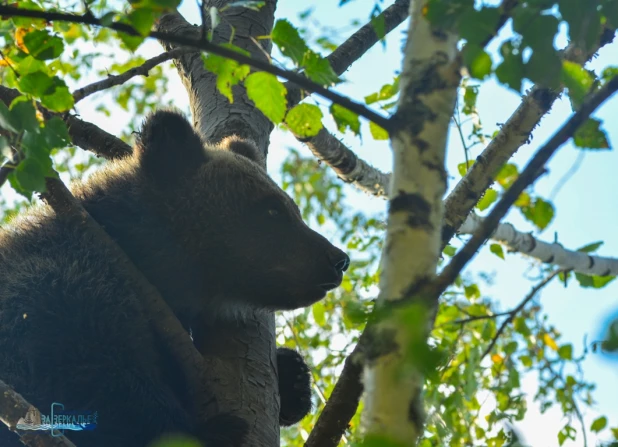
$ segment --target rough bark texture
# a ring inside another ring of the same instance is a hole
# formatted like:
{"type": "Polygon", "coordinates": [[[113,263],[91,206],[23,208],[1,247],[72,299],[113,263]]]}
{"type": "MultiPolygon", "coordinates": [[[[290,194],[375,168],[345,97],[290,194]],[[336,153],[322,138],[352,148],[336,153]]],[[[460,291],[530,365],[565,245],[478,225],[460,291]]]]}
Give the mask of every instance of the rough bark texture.
{"type": "MultiPolygon", "coordinates": [[[[279,401],[276,362],[275,329],[273,313],[263,313],[246,322],[222,323],[203,336],[218,342],[201,343],[197,340],[210,370],[218,404],[220,411],[230,411],[246,419],[252,428],[246,442],[247,446],[279,447],[279,401]]],[[[175,60],[179,75],[189,95],[190,105],[195,127],[207,141],[215,143],[227,136],[234,134],[254,141],[266,159],[270,134],[274,126],[254,105],[247,97],[244,87],[238,86],[233,87],[234,103],[230,102],[216,90],[216,77],[205,69],[200,53],[190,52],[175,60]]],[[[267,0],[259,12],[244,8],[229,8],[224,15],[225,19],[214,32],[213,43],[228,43],[231,29],[228,23],[235,28],[234,44],[250,52],[253,57],[264,59],[271,49],[270,40],[261,40],[259,49],[251,38],[270,34],[273,25],[276,0],[267,0]]],[[[170,14],[162,17],[157,26],[159,31],[171,32],[196,38],[200,36],[201,29],[190,24],[178,14],[170,14]]],[[[228,0],[206,2],[206,8],[213,6],[220,8],[231,1],[228,0]]],[[[172,46],[164,44],[166,50],[171,50],[172,46]]]]}
{"type": "MultiPolygon", "coordinates": [[[[218,142],[224,137],[233,134],[253,140],[263,152],[267,155],[270,134],[273,128],[272,124],[254,105],[247,97],[244,87],[237,85],[232,88],[235,102],[231,103],[216,90],[216,76],[206,70],[200,52],[191,52],[175,60],[179,75],[189,95],[191,110],[195,126],[207,141],[218,142]]],[[[274,13],[276,6],[276,0],[267,0],[259,12],[244,8],[230,8],[223,14],[225,18],[214,32],[213,43],[219,44],[229,42],[231,31],[230,24],[235,30],[234,44],[250,52],[253,58],[267,60],[266,53],[270,54],[272,44],[270,40],[260,40],[260,48],[251,38],[270,34],[274,21],[274,13]]],[[[163,17],[158,24],[158,30],[198,39],[202,32],[200,27],[193,26],[178,14],[170,14],[163,17]]],[[[213,6],[219,8],[232,1],[229,0],[214,0],[206,3],[207,8],[213,6]]],[[[169,44],[164,44],[166,51],[174,48],[169,44]]]]}
{"type": "Polygon", "coordinates": [[[411,358],[410,350],[413,343],[425,343],[430,324],[416,331],[410,330],[409,323],[403,316],[407,306],[401,306],[402,302],[425,305],[422,298],[409,292],[435,276],[440,250],[440,232],[443,213],[442,198],[446,189],[446,175],[444,166],[447,132],[455,103],[456,93],[460,78],[455,36],[442,30],[432,29],[422,13],[424,1],[412,1],[410,8],[411,19],[400,84],[401,91],[397,113],[393,118],[396,127],[390,138],[395,158],[390,190],[386,240],[382,258],[382,268],[378,305],[387,311],[371,329],[370,353],[365,368],[365,411],[363,415],[363,425],[368,435],[383,437],[405,445],[414,445],[424,426],[424,415],[421,397],[423,378],[418,367],[419,358],[411,358]]]}

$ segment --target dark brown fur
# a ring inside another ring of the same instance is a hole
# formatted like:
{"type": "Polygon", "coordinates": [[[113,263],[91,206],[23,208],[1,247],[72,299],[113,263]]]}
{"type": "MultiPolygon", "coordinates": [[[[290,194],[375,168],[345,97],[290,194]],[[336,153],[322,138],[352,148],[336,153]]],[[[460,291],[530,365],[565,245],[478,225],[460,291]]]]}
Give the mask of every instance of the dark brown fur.
{"type": "MultiPolygon", "coordinates": [[[[218,318],[242,318],[247,309],[292,309],[313,304],[339,283],[349,261],[346,255],[303,223],[296,205],[268,176],[262,167],[259,153],[252,145],[237,139],[226,140],[218,147],[206,148],[184,117],[172,112],[158,112],[147,119],[132,158],[111,162],[86,182],[74,184],[72,191],[89,213],[102,225],[158,290],[187,329],[196,328],[218,318]]],[[[193,422],[184,410],[176,372],[145,321],[132,281],[115,263],[101,242],[55,215],[47,206],[39,206],[15,219],[8,227],[0,231],[0,376],[45,414],[52,402],[62,402],[67,410],[98,410],[99,426],[92,432],[65,432],[76,444],[98,447],[142,447],[159,434],[172,430],[194,432],[193,422]]],[[[16,436],[0,429],[0,446],[16,445],[16,436]]]]}

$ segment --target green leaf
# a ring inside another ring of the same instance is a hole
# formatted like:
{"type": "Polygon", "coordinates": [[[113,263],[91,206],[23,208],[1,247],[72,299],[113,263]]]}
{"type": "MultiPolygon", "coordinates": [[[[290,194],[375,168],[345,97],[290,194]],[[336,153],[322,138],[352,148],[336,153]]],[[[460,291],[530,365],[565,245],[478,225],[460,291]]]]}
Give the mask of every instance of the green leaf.
{"type": "Polygon", "coordinates": [[[490,252],[494,254],[500,258],[504,260],[505,258],[502,245],[498,244],[491,244],[490,247],[490,252]]]}
{"type": "Polygon", "coordinates": [[[14,171],[15,173],[15,177],[19,184],[24,190],[32,192],[32,191],[43,192],[45,191],[45,170],[35,159],[27,158],[18,164],[14,171]]]}
{"type": "Polygon", "coordinates": [[[202,444],[196,439],[183,435],[167,435],[159,438],[154,441],[149,447],[202,447],[202,444]]]}
{"type": "Polygon", "coordinates": [[[46,30],[35,30],[25,35],[23,40],[24,44],[31,56],[37,59],[42,60],[54,59],[58,57],[62,54],[64,47],[61,37],[53,36],[46,30]]]}
{"type": "Polygon", "coordinates": [[[484,7],[479,10],[472,8],[466,9],[461,15],[458,22],[460,36],[465,39],[470,43],[479,45],[489,37],[493,35],[497,26],[500,16],[500,12],[498,8],[494,7],[484,7]]]}
{"type": "Polygon", "coordinates": [[[294,134],[302,138],[313,137],[322,129],[322,120],[323,116],[319,107],[309,104],[299,104],[290,110],[284,120],[294,134]]]}
{"type": "Polygon", "coordinates": [[[66,124],[62,119],[57,116],[55,116],[45,122],[45,126],[42,130],[42,134],[50,148],[59,148],[67,146],[71,141],[66,124]]]}
{"type": "Polygon", "coordinates": [[[514,45],[512,41],[507,41],[502,44],[500,51],[503,57],[503,61],[495,68],[495,73],[498,80],[517,92],[521,92],[521,85],[525,75],[525,67],[522,56],[518,49],[514,45]]]}
{"type": "Polygon", "coordinates": [[[591,431],[597,433],[604,429],[607,425],[607,421],[608,422],[606,417],[602,416],[594,420],[591,425],[591,431]]]}
{"type": "Polygon", "coordinates": [[[541,230],[546,228],[552,220],[555,214],[554,208],[552,204],[540,198],[536,198],[531,206],[523,206],[520,208],[526,218],[541,230]]]}
{"type": "Polygon", "coordinates": [[[357,136],[360,132],[360,121],[358,115],[344,107],[334,103],[330,106],[330,111],[337,125],[338,130],[343,133],[348,128],[357,136]]]}
{"type": "Polygon", "coordinates": [[[575,276],[578,281],[583,288],[592,288],[599,289],[604,287],[611,282],[617,277],[613,276],[606,276],[588,275],[581,273],[576,272],[575,276]]]}
{"type": "Polygon", "coordinates": [[[261,112],[269,119],[276,124],[280,123],[284,119],[287,107],[287,101],[286,97],[287,91],[284,85],[274,75],[264,72],[257,72],[248,76],[244,84],[247,89],[247,95],[256,105],[261,112]]]}
{"type": "Polygon", "coordinates": [[[56,87],[53,93],[45,96],[41,97],[41,104],[45,107],[52,111],[61,112],[69,110],[74,106],[74,99],[66,84],[62,80],[55,76],[54,79],[56,83],[56,87]]]}
{"type": "Polygon", "coordinates": [[[301,65],[305,54],[309,49],[307,45],[296,28],[287,20],[283,19],[276,20],[276,22],[272,32],[272,40],[274,44],[278,46],[281,52],[286,56],[291,58],[297,65],[301,65]]]}
{"type": "Polygon", "coordinates": [[[565,360],[572,360],[572,356],[573,346],[570,344],[565,344],[561,346],[560,346],[558,350],[558,353],[559,357],[565,360]]]}
{"type": "Polygon", "coordinates": [[[454,256],[456,252],[456,248],[454,246],[448,245],[444,248],[443,253],[446,255],[450,257],[452,257],[454,256]]]}
{"type": "Polygon", "coordinates": [[[40,124],[36,117],[36,112],[31,101],[25,100],[27,101],[22,100],[16,101],[21,98],[16,98],[11,105],[11,115],[14,121],[13,122],[17,124],[18,129],[29,131],[38,131],[40,124]]]}
{"type": "Polygon", "coordinates": [[[466,298],[471,299],[477,299],[481,297],[481,293],[479,287],[475,284],[472,284],[464,286],[464,294],[466,298]]]}
{"type": "Polygon", "coordinates": [[[592,74],[577,63],[564,60],[562,64],[561,80],[569,90],[569,94],[575,108],[579,108],[581,105],[586,95],[590,90],[595,80],[592,74]]]}
{"type": "Polygon", "coordinates": [[[144,36],[136,36],[132,35],[122,32],[118,32],[118,36],[127,49],[132,52],[135,52],[140,45],[144,42],[145,38],[144,36]]]}
{"type": "Polygon", "coordinates": [[[389,139],[389,135],[387,131],[377,124],[373,123],[375,122],[370,121],[369,123],[370,131],[371,134],[375,140],[387,140],[389,139]]]}
{"type": "Polygon", "coordinates": [[[12,159],[12,154],[10,146],[8,141],[5,137],[0,135],[0,155],[1,155],[7,159],[12,159]]]}
{"type": "Polygon", "coordinates": [[[38,71],[19,77],[19,87],[20,91],[39,97],[53,93],[56,87],[55,83],[53,78],[42,72],[38,71]]]}
{"type": "Polygon", "coordinates": [[[497,200],[498,196],[498,192],[492,189],[488,189],[483,196],[479,201],[476,207],[481,211],[483,211],[488,208],[491,204],[497,200]]]}
{"type": "Polygon", "coordinates": [[[597,251],[604,243],[603,241],[599,241],[597,242],[588,244],[578,249],[577,250],[577,251],[587,253],[591,253],[597,251]]]}
{"type": "Polygon", "coordinates": [[[312,310],[313,316],[316,322],[320,327],[324,327],[326,324],[325,307],[323,303],[324,302],[317,302],[312,306],[312,310]]]}
{"type": "Polygon", "coordinates": [[[27,75],[31,73],[40,72],[47,73],[48,69],[47,65],[43,61],[35,59],[35,58],[29,55],[19,62],[15,70],[22,76],[27,75]]]}
{"type": "Polygon", "coordinates": [[[470,167],[474,164],[474,160],[468,160],[467,162],[459,163],[457,166],[458,171],[461,176],[464,177],[467,173],[470,167]]]}
{"type": "Polygon", "coordinates": [[[542,86],[553,88],[557,88],[560,82],[560,78],[562,71],[562,63],[557,53],[552,47],[546,51],[534,51],[534,52],[526,64],[525,69],[526,76],[532,81],[542,86]]]}
{"type": "Polygon", "coordinates": [[[601,17],[597,8],[599,2],[593,1],[583,1],[583,2],[567,0],[560,0],[558,3],[562,19],[568,23],[569,36],[569,40],[579,43],[583,50],[588,50],[592,48],[601,32],[601,17]]]}
{"type": "Polygon", "coordinates": [[[513,12],[513,29],[523,37],[521,45],[530,47],[535,51],[540,50],[544,52],[549,48],[553,48],[554,37],[558,31],[559,20],[554,15],[542,15],[533,8],[527,7],[520,5],[513,12]]]}
{"type": "Polygon", "coordinates": [[[462,52],[463,62],[468,69],[470,76],[481,80],[488,76],[491,72],[492,66],[492,60],[488,53],[482,48],[476,45],[468,43],[465,46],[462,52]]]}
{"type": "Polygon", "coordinates": [[[518,177],[519,173],[516,164],[508,163],[503,166],[498,174],[495,179],[504,189],[508,189],[518,177]]]}
{"type": "Polygon", "coordinates": [[[610,148],[606,133],[601,128],[601,121],[593,118],[589,118],[578,128],[573,137],[573,141],[576,147],[583,149],[608,149],[610,148]]]}
{"type": "Polygon", "coordinates": [[[329,86],[340,82],[340,80],[332,68],[329,61],[313,51],[307,51],[302,61],[302,65],[305,70],[305,74],[313,81],[321,85],[327,85],[329,86]]]}
{"type": "Polygon", "coordinates": [[[10,132],[17,133],[21,130],[20,127],[19,122],[17,122],[4,102],[0,101],[0,128],[4,129],[10,132]]]}
{"type": "Polygon", "coordinates": [[[462,108],[462,112],[466,115],[470,115],[472,113],[476,110],[476,106],[479,90],[478,86],[466,86],[464,96],[464,103],[462,108]]]}
{"type": "Polygon", "coordinates": [[[230,103],[233,103],[232,87],[240,82],[248,76],[250,72],[250,66],[241,64],[234,60],[213,54],[210,54],[204,58],[204,64],[205,68],[217,76],[216,83],[218,91],[229,100],[230,103]]]}
{"type": "Polygon", "coordinates": [[[152,10],[147,8],[138,8],[140,9],[135,9],[128,14],[128,20],[131,26],[143,36],[148,36],[151,30],[155,20],[156,16],[152,10]]]}

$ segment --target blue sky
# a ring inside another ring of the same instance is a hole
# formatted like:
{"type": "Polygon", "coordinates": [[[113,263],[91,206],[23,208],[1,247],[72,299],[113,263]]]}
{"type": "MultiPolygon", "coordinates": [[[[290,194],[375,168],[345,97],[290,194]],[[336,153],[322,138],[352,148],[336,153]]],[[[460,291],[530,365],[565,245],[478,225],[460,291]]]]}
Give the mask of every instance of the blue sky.
{"type": "MultiPolygon", "coordinates": [[[[565,173],[577,162],[577,168],[554,199],[557,215],[553,222],[539,237],[551,242],[556,234],[563,245],[574,249],[598,240],[606,242],[599,251],[599,255],[618,256],[618,236],[615,231],[618,214],[614,193],[618,190],[618,156],[617,151],[589,152],[580,160],[580,152],[569,144],[563,147],[549,165],[550,172],[535,185],[535,192],[547,198],[565,173]]],[[[562,342],[573,342],[576,355],[582,351],[584,335],[590,340],[597,338],[600,330],[611,314],[618,311],[618,280],[601,291],[582,289],[573,284],[566,288],[554,282],[541,293],[540,299],[551,321],[564,335],[562,342]]],[[[405,28],[401,26],[388,36],[386,48],[377,45],[343,75],[347,81],[335,89],[358,100],[390,81],[401,65],[401,45],[405,28]]],[[[504,311],[508,310],[523,298],[533,284],[529,278],[536,273],[529,260],[512,253],[503,261],[483,250],[465,272],[488,272],[495,275],[493,285],[481,287],[483,294],[499,300],[504,311]]],[[[299,24],[298,13],[315,4],[313,17],[322,24],[341,29],[339,36],[342,40],[351,33],[350,21],[355,18],[364,23],[374,5],[374,0],[355,0],[342,7],[337,6],[339,2],[322,0],[313,2],[280,1],[276,16],[299,24]]],[[[611,426],[618,426],[618,365],[598,354],[591,354],[585,363],[586,379],[597,383],[595,411],[585,410],[587,425],[601,412],[609,417],[611,426]]],[[[498,124],[505,121],[520,102],[518,95],[497,84],[494,80],[488,80],[482,86],[477,104],[487,133],[492,133],[498,124]]],[[[535,446],[550,447],[558,444],[556,434],[564,424],[554,410],[541,415],[531,406],[527,418],[520,426],[528,443],[535,446]]],[[[537,147],[545,142],[570,114],[569,101],[560,100],[535,132],[531,143],[521,148],[512,161],[522,167],[537,147]]],[[[373,141],[364,122],[365,139],[361,140],[348,132],[342,140],[361,157],[384,171],[391,171],[392,156],[388,143],[373,141]]],[[[107,118],[93,110],[99,99],[87,99],[77,106],[84,120],[96,122],[111,133],[120,134],[127,122],[128,114],[114,107],[112,117],[107,118]]],[[[310,153],[287,133],[277,130],[273,133],[269,155],[269,171],[276,179],[280,164],[291,147],[310,153]]],[[[459,177],[456,166],[464,160],[463,149],[456,132],[451,131],[449,137],[447,167],[452,188],[459,177]]],[[[347,186],[349,203],[358,210],[383,211],[386,205],[383,200],[372,198],[347,186]]],[[[606,122],[610,141],[618,145],[618,126],[610,125],[612,117],[618,116],[618,97],[614,97],[594,115],[606,122]]],[[[588,67],[596,69],[610,65],[618,65],[618,43],[604,48],[588,67]]],[[[172,74],[168,94],[176,106],[186,110],[189,101],[177,76],[172,74]]],[[[529,231],[535,230],[515,210],[505,218],[520,230],[529,231]]],[[[184,1],[180,11],[193,22],[198,23],[198,16],[195,2],[184,1]]],[[[148,57],[162,52],[157,42],[150,42],[140,48],[139,53],[148,57]]],[[[533,393],[535,385],[534,378],[525,378],[524,389],[533,393]]],[[[97,78],[91,77],[70,86],[81,86],[97,78]]],[[[471,153],[474,158],[482,148],[476,147],[471,153]]],[[[383,1],[382,8],[390,5],[393,1],[383,1]]],[[[594,445],[594,438],[588,438],[589,445],[594,445]]],[[[563,445],[582,445],[579,441],[563,445]]],[[[558,39],[558,45],[564,45],[564,39],[558,39]]],[[[325,124],[333,130],[332,121],[325,124]]],[[[107,61],[96,64],[104,67],[107,61]]],[[[495,50],[495,43],[488,48],[495,50]]]]}

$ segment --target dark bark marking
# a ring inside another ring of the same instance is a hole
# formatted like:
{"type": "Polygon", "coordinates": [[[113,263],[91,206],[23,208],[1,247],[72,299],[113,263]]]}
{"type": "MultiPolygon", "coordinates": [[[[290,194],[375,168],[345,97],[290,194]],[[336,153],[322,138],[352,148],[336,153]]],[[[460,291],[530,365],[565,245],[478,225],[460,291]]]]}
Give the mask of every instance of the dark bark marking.
{"type": "Polygon", "coordinates": [[[423,197],[418,194],[412,193],[406,193],[400,190],[397,197],[390,200],[389,207],[389,214],[397,212],[406,212],[408,215],[407,222],[410,227],[416,228],[423,227],[429,229],[433,228],[430,222],[431,205],[423,197]]]}

